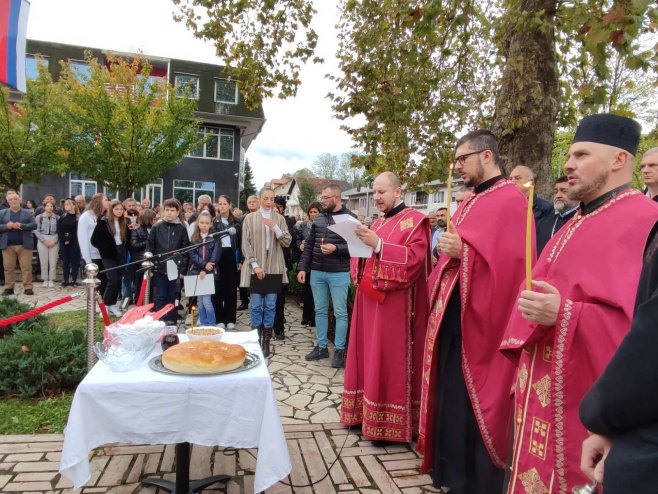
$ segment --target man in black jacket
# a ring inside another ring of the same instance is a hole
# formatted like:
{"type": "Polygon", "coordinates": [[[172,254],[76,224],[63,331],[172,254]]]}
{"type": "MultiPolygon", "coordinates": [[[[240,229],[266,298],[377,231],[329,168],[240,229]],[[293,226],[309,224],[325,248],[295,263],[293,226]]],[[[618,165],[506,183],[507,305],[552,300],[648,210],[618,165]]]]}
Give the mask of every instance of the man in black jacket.
{"type": "MultiPolygon", "coordinates": [[[[180,222],[179,215],[181,206],[177,199],[166,199],[163,204],[164,214],[163,219],[154,225],[149,234],[147,242],[147,251],[152,253],[155,257],[155,273],[153,278],[155,290],[155,309],[159,310],[168,304],[175,302],[178,292],[178,278],[169,279],[167,271],[167,264],[168,260],[175,262],[178,273],[184,273],[187,260],[187,254],[180,254],[171,256],[166,253],[189,246],[190,242],[186,227],[180,222]]],[[[174,308],[162,318],[168,325],[176,325],[176,309],[174,308]]]]}
{"type": "Polygon", "coordinates": [[[658,224],[651,233],[645,252],[644,265],[640,279],[631,329],[624,339],[603,373],[592,387],[581,403],[580,410],[581,421],[593,434],[583,442],[581,470],[592,479],[603,483],[606,494],[655,494],[658,490],[658,380],[658,361],[655,354],[658,349],[658,333],[655,328],[658,317],[658,224]]]}
{"type": "Polygon", "coordinates": [[[554,210],[554,214],[550,215],[546,215],[539,219],[536,224],[536,234],[537,256],[540,254],[550,239],[554,235],[574,216],[580,205],[578,201],[570,199],[567,194],[569,187],[567,176],[561,176],[556,181],[554,188],[554,197],[553,201],[554,210]]]}
{"type": "Polygon", "coordinates": [[[350,282],[350,255],[345,240],[327,227],[334,224],[333,216],[343,214],[355,215],[342,206],[341,190],[336,184],[328,184],[322,191],[321,202],[324,209],[311,224],[311,229],[298,265],[298,281],[302,284],[306,282],[307,273],[311,273],[311,285],[315,306],[316,335],[317,343],[314,349],[304,358],[308,361],[328,358],[327,341],[329,296],[330,294],[336,319],[335,350],[332,365],[335,369],[344,367],[346,338],[348,325],[347,312],[347,298],[350,282]]]}

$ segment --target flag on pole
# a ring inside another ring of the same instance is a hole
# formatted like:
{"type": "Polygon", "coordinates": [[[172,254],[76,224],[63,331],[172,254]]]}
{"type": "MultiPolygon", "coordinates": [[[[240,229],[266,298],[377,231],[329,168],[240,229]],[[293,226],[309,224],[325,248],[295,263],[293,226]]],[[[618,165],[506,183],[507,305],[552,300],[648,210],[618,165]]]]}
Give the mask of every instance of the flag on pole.
{"type": "Polygon", "coordinates": [[[27,0],[0,0],[0,82],[25,93],[26,89],[25,64],[25,52],[27,23],[30,4],[27,0]]]}

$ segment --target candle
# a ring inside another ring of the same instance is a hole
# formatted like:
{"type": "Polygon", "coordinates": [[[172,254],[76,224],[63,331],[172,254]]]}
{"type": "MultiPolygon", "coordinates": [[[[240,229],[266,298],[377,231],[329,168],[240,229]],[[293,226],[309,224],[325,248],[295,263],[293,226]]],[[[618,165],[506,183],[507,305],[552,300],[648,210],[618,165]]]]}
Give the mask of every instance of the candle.
{"type": "Polygon", "coordinates": [[[446,204],[447,202],[446,215],[446,231],[448,231],[450,225],[451,215],[451,200],[452,202],[451,193],[452,175],[453,167],[452,162],[449,166],[449,172],[447,180],[447,197],[446,204]]]}
{"type": "Polygon", "coordinates": [[[194,329],[194,319],[196,310],[196,306],[192,306],[190,309],[191,319],[191,328],[194,329]]]}
{"type": "Polygon", "coordinates": [[[526,248],[525,252],[526,270],[526,290],[531,290],[531,281],[532,259],[532,250],[533,216],[534,188],[534,182],[528,182],[523,185],[529,189],[528,203],[526,227],[526,248]]]}

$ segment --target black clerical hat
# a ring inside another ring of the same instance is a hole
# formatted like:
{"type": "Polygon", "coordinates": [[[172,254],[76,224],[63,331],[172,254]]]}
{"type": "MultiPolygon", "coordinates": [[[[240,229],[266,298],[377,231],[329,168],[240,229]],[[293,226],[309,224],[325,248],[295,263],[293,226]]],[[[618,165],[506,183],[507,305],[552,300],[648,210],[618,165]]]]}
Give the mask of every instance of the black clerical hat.
{"type": "Polygon", "coordinates": [[[576,131],[573,142],[594,142],[608,145],[623,149],[634,155],[636,154],[639,143],[641,132],[641,128],[640,124],[631,118],[610,114],[597,114],[584,117],[580,122],[576,131]]]}

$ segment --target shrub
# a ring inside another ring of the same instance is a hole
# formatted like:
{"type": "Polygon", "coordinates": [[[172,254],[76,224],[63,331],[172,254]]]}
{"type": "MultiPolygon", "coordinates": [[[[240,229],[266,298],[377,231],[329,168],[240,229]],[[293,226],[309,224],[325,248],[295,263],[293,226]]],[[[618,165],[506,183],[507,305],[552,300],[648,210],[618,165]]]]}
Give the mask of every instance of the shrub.
{"type": "MultiPolygon", "coordinates": [[[[20,314],[22,314],[34,308],[13,298],[3,297],[0,301],[0,320],[20,314]]],[[[11,325],[5,326],[0,328],[0,336],[4,336],[11,333],[16,330],[23,330],[28,331],[41,326],[46,323],[46,318],[42,314],[11,325]]]]}
{"type": "Polygon", "coordinates": [[[0,339],[0,395],[5,396],[17,395],[23,397],[31,397],[41,395],[50,395],[75,388],[86,373],[86,334],[84,328],[67,326],[59,330],[50,325],[45,318],[43,324],[35,325],[29,329],[15,328],[12,334],[0,339]]]}

